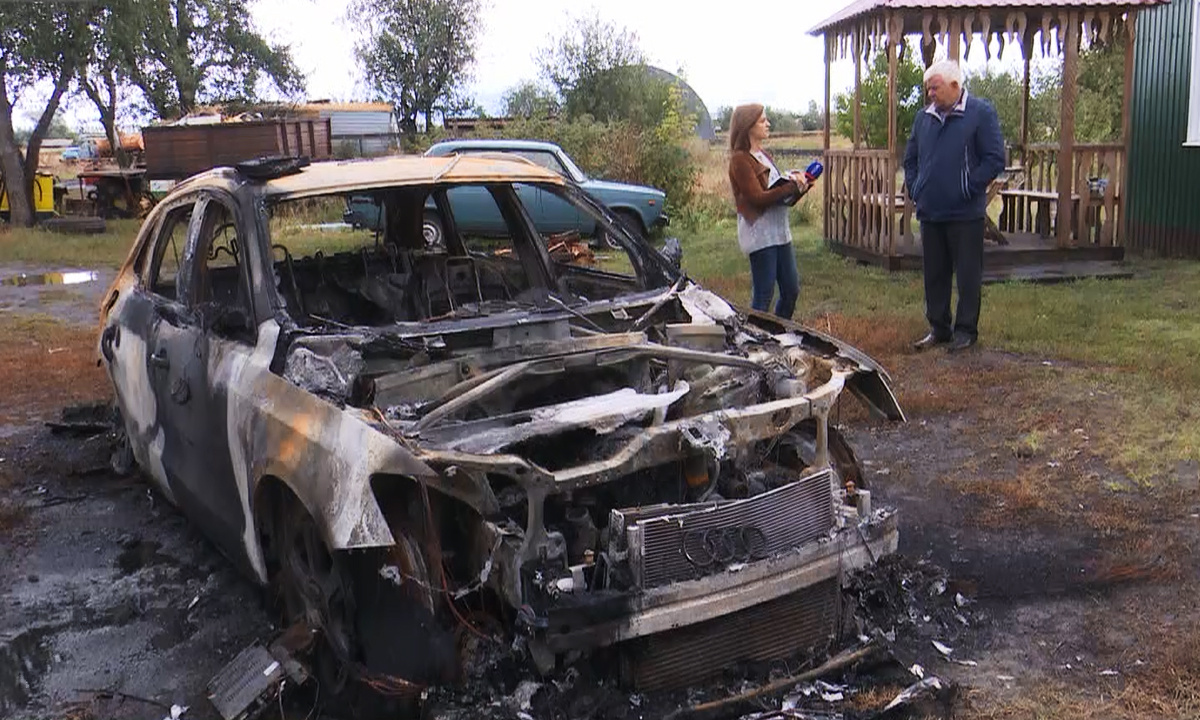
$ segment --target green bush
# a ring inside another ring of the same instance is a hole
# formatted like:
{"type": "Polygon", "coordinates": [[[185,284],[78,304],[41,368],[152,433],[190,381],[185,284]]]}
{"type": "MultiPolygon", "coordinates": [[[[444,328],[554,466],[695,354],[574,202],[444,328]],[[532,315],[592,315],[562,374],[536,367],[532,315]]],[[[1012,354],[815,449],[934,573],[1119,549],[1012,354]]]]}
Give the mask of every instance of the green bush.
{"type": "MultiPolygon", "coordinates": [[[[629,120],[598,121],[588,114],[571,119],[527,118],[514,120],[500,129],[481,127],[474,133],[474,137],[496,137],[550,141],[557,144],[590,176],[616,181],[648,185],[663,190],[667,196],[667,208],[673,215],[686,212],[685,208],[693,201],[700,167],[687,146],[694,134],[694,119],[684,112],[682,92],[676,86],[671,86],[662,117],[654,126],[642,127],[629,120]]],[[[429,140],[434,141],[441,138],[436,134],[429,140]]]]}

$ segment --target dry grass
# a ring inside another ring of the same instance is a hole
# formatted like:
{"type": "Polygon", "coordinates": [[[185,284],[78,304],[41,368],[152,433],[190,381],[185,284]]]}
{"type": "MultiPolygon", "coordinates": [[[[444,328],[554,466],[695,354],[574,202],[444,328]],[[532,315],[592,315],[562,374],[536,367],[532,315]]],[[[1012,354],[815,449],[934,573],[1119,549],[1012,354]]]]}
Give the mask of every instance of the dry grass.
{"type": "Polygon", "coordinates": [[[0,347],[0,382],[7,388],[6,401],[0,411],[0,423],[25,424],[47,420],[66,405],[94,401],[110,396],[107,379],[97,364],[94,329],[64,324],[46,316],[22,316],[0,315],[0,333],[6,340],[0,347]]]}
{"type": "MultiPolygon", "coordinates": [[[[1120,675],[1080,677],[1081,673],[1041,679],[1015,693],[1000,693],[989,690],[975,690],[968,697],[967,716],[987,720],[1025,720],[1031,718],[1062,720],[1094,720],[1116,718],[1132,720],[1151,720],[1200,717],[1200,625],[1193,621],[1178,623],[1146,611],[1140,599],[1133,597],[1119,613],[1108,607],[1090,614],[1087,625],[1094,637],[1099,638],[1101,654],[1120,675]],[[1111,642],[1119,634],[1120,641],[1111,642]]],[[[1194,596],[1195,588],[1190,588],[1186,595],[1194,596]]]]}

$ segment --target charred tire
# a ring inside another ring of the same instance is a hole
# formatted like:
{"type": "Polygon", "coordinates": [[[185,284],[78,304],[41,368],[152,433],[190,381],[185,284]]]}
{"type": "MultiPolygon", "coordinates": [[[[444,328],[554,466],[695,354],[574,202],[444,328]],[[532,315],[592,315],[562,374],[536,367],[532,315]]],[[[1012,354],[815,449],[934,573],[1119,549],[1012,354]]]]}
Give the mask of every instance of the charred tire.
{"type": "MultiPolygon", "coordinates": [[[[363,662],[370,672],[424,686],[452,681],[458,673],[458,658],[454,635],[443,626],[438,615],[445,595],[438,586],[439,573],[429,565],[424,547],[416,534],[393,527],[394,546],[360,558],[365,565],[357,574],[359,605],[357,619],[363,662]]],[[[397,694],[403,700],[404,692],[397,694]]]]}
{"type": "Polygon", "coordinates": [[[425,247],[427,249],[434,249],[441,250],[445,248],[445,242],[444,227],[440,216],[434,211],[430,210],[426,210],[423,215],[422,224],[422,231],[425,247]]]}
{"type": "Polygon", "coordinates": [[[302,621],[318,634],[312,656],[313,670],[327,696],[337,696],[346,691],[353,661],[357,655],[353,582],[347,558],[328,549],[315,521],[300,502],[288,492],[282,491],[270,510],[271,519],[266,548],[269,577],[269,597],[285,628],[302,621]]]}

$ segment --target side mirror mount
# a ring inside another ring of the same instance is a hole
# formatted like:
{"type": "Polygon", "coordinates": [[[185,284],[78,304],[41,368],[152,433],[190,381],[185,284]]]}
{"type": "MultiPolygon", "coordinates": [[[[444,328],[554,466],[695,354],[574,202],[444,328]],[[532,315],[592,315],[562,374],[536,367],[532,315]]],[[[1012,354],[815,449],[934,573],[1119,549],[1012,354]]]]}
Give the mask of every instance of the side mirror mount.
{"type": "Polygon", "coordinates": [[[681,269],[683,252],[681,244],[678,238],[674,237],[669,237],[664,240],[664,246],[658,251],[671,265],[677,269],[681,269]]]}

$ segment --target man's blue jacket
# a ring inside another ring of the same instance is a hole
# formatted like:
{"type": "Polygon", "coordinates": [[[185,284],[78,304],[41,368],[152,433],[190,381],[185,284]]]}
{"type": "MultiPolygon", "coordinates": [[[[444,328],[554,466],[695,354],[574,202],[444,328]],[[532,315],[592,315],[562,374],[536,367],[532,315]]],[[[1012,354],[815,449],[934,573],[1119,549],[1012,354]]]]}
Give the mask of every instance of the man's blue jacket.
{"type": "Polygon", "coordinates": [[[987,187],[1005,168],[1005,146],[996,111],[987,100],[971,97],[964,91],[959,103],[943,118],[930,106],[917,114],[906,149],[904,161],[905,182],[908,193],[916,205],[918,220],[940,222],[980,220],[986,215],[987,187]]]}

